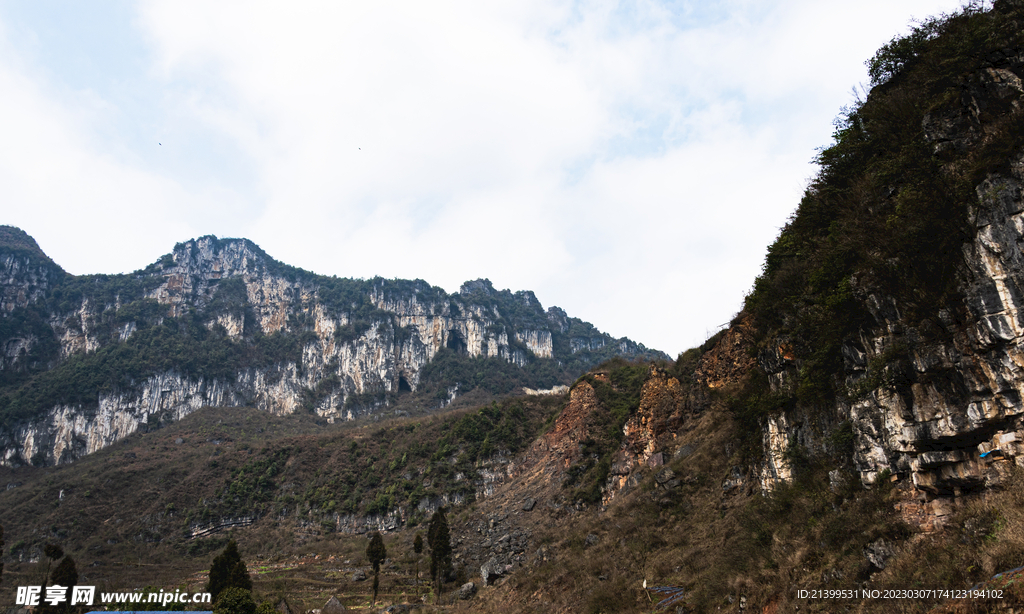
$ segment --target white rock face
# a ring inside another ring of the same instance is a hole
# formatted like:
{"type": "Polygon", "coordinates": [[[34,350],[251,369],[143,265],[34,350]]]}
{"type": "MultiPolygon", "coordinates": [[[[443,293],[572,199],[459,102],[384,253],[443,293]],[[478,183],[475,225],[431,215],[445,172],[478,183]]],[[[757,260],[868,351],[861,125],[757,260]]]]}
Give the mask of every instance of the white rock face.
{"type": "Polygon", "coordinates": [[[85,299],[78,310],[69,314],[51,316],[50,325],[58,335],[61,347],[61,358],[66,358],[74,354],[91,352],[97,350],[101,345],[94,332],[94,323],[99,314],[103,310],[102,306],[98,308],[94,307],[89,300],[85,299]]]}
{"type": "Polygon", "coordinates": [[[516,339],[525,344],[533,354],[539,357],[548,358],[553,357],[553,349],[551,332],[547,330],[529,330],[516,333],[516,339]]]}
{"type": "Polygon", "coordinates": [[[54,276],[59,272],[56,267],[36,264],[27,256],[12,254],[0,256],[0,313],[7,314],[19,307],[24,307],[34,302],[43,296],[53,281],[54,276]]]}
{"type": "Polygon", "coordinates": [[[762,490],[771,491],[778,482],[789,482],[792,478],[792,468],[786,454],[790,441],[790,428],[784,415],[768,417],[763,435],[763,442],[765,453],[765,463],[760,475],[760,481],[762,490]]]}
{"type": "MultiPolygon", "coordinates": [[[[172,256],[135,277],[150,285],[146,296],[167,307],[166,319],[214,308],[206,316],[205,328],[239,342],[254,334],[305,334],[300,360],[241,371],[228,380],[194,379],[173,371],[157,374],[99,398],[89,406],[59,406],[0,435],[0,463],[11,466],[29,462],[64,463],[109,445],[135,431],[174,421],[204,406],[249,406],[280,415],[309,410],[331,421],[352,419],[375,410],[404,386],[413,391],[421,387],[421,369],[445,348],[470,357],[496,358],[521,366],[534,359],[555,357],[552,331],[536,324],[552,324],[560,334],[570,319],[557,307],[545,313],[531,291],[502,296],[518,301],[533,317],[526,325],[503,318],[492,299],[498,294],[485,279],[466,283],[463,294],[449,296],[423,282],[344,281],[354,287],[366,287],[372,314],[353,317],[357,305],[321,297],[323,279],[276,263],[250,241],[205,237],[177,245],[172,256]],[[218,298],[218,289],[227,288],[229,299],[218,298]]],[[[125,343],[141,328],[136,321],[122,323],[109,334],[109,322],[123,300],[118,296],[114,305],[99,305],[86,298],[71,313],[51,314],[49,324],[59,341],[61,358],[98,351],[106,343],[125,343]]],[[[0,369],[10,367],[33,346],[33,338],[7,340],[0,369]]],[[[18,261],[7,262],[6,276],[20,280],[20,298],[40,295],[24,279],[18,261]]],[[[571,339],[578,351],[616,341],[593,335],[584,342],[571,339]]],[[[460,391],[460,383],[453,381],[439,407],[449,404],[460,391]]],[[[625,354],[647,349],[625,341],[625,354]]]]}
{"type": "Polygon", "coordinates": [[[16,430],[13,437],[16,445],[5,444],[3,464],[17,464],[19,457],[26,460],[52,457],[55,462],[66,462],[105,447],[135,432],[152,421],[164,423],[179,419],[201,407],[218,404],[232,405],[224,390],[216,381],[209,385],[201,382],[190,382],[172,374],[161,374],[146,381],[137,395],[101,395],[98,407],[92,411],[84,411],[79,407],[58,406],[43,419],[26,425],[16,430]],[[225,401],[221,403],[211,403],[206,400],[225,401]]]}
{"type": "Polygon", "coordinates": [[[573,338],[570,343],[571,351],[575,353],[586,351],[595,350],[602,348],[606,345],[606,340],[602,338],[590,338],[583,337],[579,338],[573,338]]]}
{"type": "Polygon", "coordinates": [[[215,324],[223,327],[227,335],[231,338],[238,338],[243,336],[245,331],[244,322],[244,316],[227,313],[218,315],[215,321],[211,323],[211,327],[215,324]]]}
{"type": "Polygon", "coordinates": [[[523,388],[522,390],[525,395],[532,396],[547,396],[560,395],[569,392],[569,387],[564,385],[559,385],[548,389],[539,389],[523,388]]]}
{"type": "MultiPolygon", "coordinates": [[[[848,389],[856,390],[868,381],[868,365],[874,358],[888,364],[892,355],[901,355],[910,374],[903,378],[910,383],[898,385],[886,380],[893,367],[887,367],[878,385],[836,405],[835,416],[798,425],[786,424],[784,416],[773,417],[765,423],[764,440],[768,458],[758,478],[766,489],[786,476],[782,453],[790,436],[823,442],[837,423],[848,419],[854,440],[854,462],[864,484],[874,482],[885,470],[898,479],[909,479],[919,489],[936,496],[954,495],[1000,481],[1009,464],[1024,465],[1024,296],[1024,189],[1024,153],[1013,159],[1008,176],[991,175],[977,187],[977,199],[970,217],[975,220],[975,237],[963,246],[967,269],[962,275],[963,310],[958,314],[939,313],[949,341],[907,342],[922,337],[914,322],[906,322],[895,303],[889,297],[869,296],[865,300],[878,326],[844,348],[848,389]]],[[[775,357],[763,362],[775,385],[784,385],[792,366],[775,357]]]]}

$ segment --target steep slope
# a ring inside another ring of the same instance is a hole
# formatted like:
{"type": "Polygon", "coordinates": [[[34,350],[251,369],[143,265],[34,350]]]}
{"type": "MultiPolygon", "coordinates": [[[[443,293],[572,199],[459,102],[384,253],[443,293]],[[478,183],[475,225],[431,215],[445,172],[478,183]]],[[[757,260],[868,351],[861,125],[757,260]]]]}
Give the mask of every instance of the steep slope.
{"type": "Polygon", "coordinates": [[[836,133],[836,142],[819,155],[822,170],[766,258],[765,268],[745,306],[751,332],[748,350],[759,366],[735,404],[751,430],[764,432],[751,455],[763,455],[760,480],[768,487],[793,475],[786,456],[795,446],[814,456],[843,452],[848,461],[836,470],[850,470],[866,485],[883,477],[906,483],[933,516],[948,515],[958,495],[993,487],[1008,476],[1010,466],[1024,463],[1021,359],[1024,217],[1024,10],[1019,2],[1005,1],[986,11],[972,6],[954,15],[922,23],[910,36],[892,41],[868,64],[875,86],[863,103],[847,111],[836,133]]]}
{"type": "MultiPolygon", "coordinates": [[[[32,238],[19,229],[7,226],[0,226],[0,243],[3,247],[0,274],[0,287],[3,291],[0,295],[0,313],[9,314],[19,308],[24,308],[42,298],[51,286],[60,282],[65,274],[63,270],[45,255],[32,238]]],[[[4,358],[17,358],[18,352],[5,349],[4,358]]]]}
{"type": "Polygon", "coordinates": [[[419,528],[440,505],[466,505],[485,498],[514,471],[516,458],[563,407],[562,396],[530,395],[477,408],[411,419],[394,419],[372,424],[341,423],[323,427],[310,415],[277,416],[251,408],[204,408],[158,431],[134,434],[75,463],[44,467],[0,468],[0,507],[5,510],[2,522],[8,547],[3,554],[7,577],[0,587],[0,596],[13,598],[12,587],[36,578],[44,543],[60,542],[79,563],[89,581],[105,587],[179,582],[208,563],[202,557],[223,545],[225,532],[233,531],[248,552],[273,557],[354,542],[371,530],[391,532],[419,528]],[[122,565],[127,559],[160,562],[133,570],[122,565]]]}
{"type": "Polygon", "coordinates": [[[0,443],[4,465],[64,463],[108,445],[137,430],[158,427],[205,406],[252,406],[281,415],[305,410],[329,421],[379,414],[385,409],[428,410],[446,406],[456,397],[472,390],[504,395],[521,386],[544,389],[569,382],[588,366],[617,354],[654,358],[665,356],[624,338],[616,340],[553,306],[545,312],[532,292],[496,291],[487,279],[468,282],[453,296],[422,281],[341,279],[316,275],[276,262],[248,240],[205,237],[177,245],[174,251],[146,269],[129,275],[68,276],[51,262],[23,232],[5,227],[0,252],[5,268],[0,346],[4,351],[0,374],[0,443]]]}

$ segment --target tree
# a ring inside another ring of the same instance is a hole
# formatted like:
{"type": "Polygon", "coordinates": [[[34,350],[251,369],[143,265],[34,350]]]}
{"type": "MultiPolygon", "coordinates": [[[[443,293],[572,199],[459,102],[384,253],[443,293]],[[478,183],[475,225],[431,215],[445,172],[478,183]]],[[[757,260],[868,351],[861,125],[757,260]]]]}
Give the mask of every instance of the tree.
{"type": "Polygon", "coordinates": [[[76,566],[72,558],[69,556],[64,556],[51,575],[51,585],[58,585],[72,587],[78,583],[78,575],[76,566]]]}
{"type": "Polygon", "coordinates": [[[423,541],[421,533],[417,533],[414,540],[413,545],[413,549],[416,556],[415,559],[415,577],[418,586],[418,566],[419,558],[423,551],[423,541]]]}
{"type": "Polygon", "coordinates": [[[214,614],[255,614],[257,610],[257,605],[254,600],[250,590],[235,586],[229,586],[223,590],[213,609],[214,614]]]}
{"type": "Polygon", "coordinates": [[[257,605],[255,612],[257,614],[279,614],[275,608],[273,602],[265,599],[257,605]]]}
{"type": "MultiPolygon", "coordinates": [[[[76,566],[71,556],[64,556],[55,568],[49,578],[48,586],[61,586],[67,589],[66,600],[56,605],[51,605],[43,602],[36,610],[42,614],[65,614],[72,611],[70,601],[72,588],[78,583],[78,575],[76,566]]],[[[59,547],[49,553],[63,552],[59,547]]]]}
{"type": "MultiPolygon", "coordinates": [[[[0,555],[3,551],[4,542],[3,537],[3,529],[1,524],[0,526],[0,555]]],[[[2,558],[0,558],[0,580],[2,580],[2,576],[3,566],[2,558]]]]}
{"type": "Polygon", "coordinates": [[[47,565],[43,577],[43,583],[45,584],[47,579],[50,577],[50,569],[52,562],[60,558],[64,555],[62,548],[56,544],[46,543],[43,549],[44,554],[47,558],[47,565]]]}
{"type": "Polygon", "coordinates": [[[372,533],[366,552],[367,558],[372,566],[374,571],[373,587],[373,602],[376,603],[379,584],[379,568],[387,556],[386,548],[380,533],[376,531],[372,533]]]}
{"type": "Polygon", "coordinates": [[[211,595],[215,603],[222,592],[229,587],[237,587],[248,591],[252,591],[252,583],[245,564],[241,559],[236,542],[232,539],[223,550],[213,561],[210,568],[210,578],[206,589],[211,595]]]}
{"type": "Polygon", "coordinates": [[[439,603],[440,595],[442,590],[444,577],[449,571],[451,567],[452,551],[450,539],[450,534],[445,514],[445,510],[442,506],[432,516],[428,530],[428,543],[431,553],[431,574],[437,588],[437,598],[439,603]]]}

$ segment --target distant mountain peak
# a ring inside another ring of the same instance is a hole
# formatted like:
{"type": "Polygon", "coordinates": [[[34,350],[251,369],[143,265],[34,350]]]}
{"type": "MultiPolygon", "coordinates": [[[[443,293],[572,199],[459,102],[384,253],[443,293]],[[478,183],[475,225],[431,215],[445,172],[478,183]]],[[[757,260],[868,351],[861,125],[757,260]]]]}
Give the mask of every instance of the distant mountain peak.
{"type": "Polygon", "coordinates": [[[21,229],[13,226],[4,225],[0,225],[0,254],[9,254],[19,256],[25,256],[42,261],[49,264],[55,264],[43,251],[36,242],[34,238],[21,229]]]}
{"type": "Polygon", "coordinates": [[[381,412],[434,411],[475,390],[477,398],[568,384],[586,369],[615,356],[666,361],[668,356],[625,338],[616,339],[557,308],[546,312],[532,291],[495,290],[489,279],[468,280],[455,295],[421,280],[351,279],[321,275],[276,261],[249,239],[203,236],[176,244],[172,252],[142,270],[126,275],[67,275],[54,266],[27,233],[5,227],[0,250],[19,256],[7,258],[8,273],[0,281],[3,313],[12,316],[0,339],[0,464],[68,462],[138,430],[159,426],[205,406],[253,406],[278,414],[310,412],[327,421],[348,420],[381,412]],[[103,415],[115,415],[116,429],[101,425],[103,415]]]}

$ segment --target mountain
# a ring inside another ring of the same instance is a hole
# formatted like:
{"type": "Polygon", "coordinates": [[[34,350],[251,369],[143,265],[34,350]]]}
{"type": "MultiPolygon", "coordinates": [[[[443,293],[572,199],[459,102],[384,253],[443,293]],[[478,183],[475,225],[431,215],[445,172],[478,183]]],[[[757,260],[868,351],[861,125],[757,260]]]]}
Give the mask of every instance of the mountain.
{"type": "Polygon", "coordinates": [[[959,496],[992,488],[1007,477],[1007,467],[1024,462],[1018,442],[1024,439],[1021,357],[1024,319],[1024,258],[1022,254],[1024,203],[1024,58],[1020,2],[998,2],[991,11],[973,5],[952,16],[924,21],[910,36],[890,42],[868,64],[874,87],[865,101],[840,117],[833,145],[820,151],[821,173],[807,191],[795,215],[769,249],[763,269],[731,334],[741,336],[751,356],[745,390],[736,402],[747,425],[760,432],[765,455],[757,474],[765,487],[792,477],[787,456],[795,446],[812,454],[839,454],[847,459],[843,467],[864,484],[887,479],[909,484],[919,498],[915,509],[938,519],[954,508],[959,496]]]}
{"type": "Polygon", "coordinates": [[[615,339],[554,306],[545,311],[532,292],[497,291],[487,279],[468,282],[453,296],[420,280],[346,279],[317,275],[277,262],[250,241],[207,236],[176,245],[173,251],[145,269],[126,275],[69,275],[47,257],[27,234],[16,228],[0,226],[0,445],[5,465],[64,463],[102,448],[139,429],[158,428],[205,406],[251,406],[277,414],[309,412],[329,421],[442,408],[465,393],[507,394],[518,388],[545,389],[569,383],[588,367],[615,355],[664,360],[665,355],[624,338],[615,339]]]}
{"type": "MultiPolygon", "coordinates": [[[[668,364],[612,359],[589,369],[560,395],[504,397],[442,414],[401,416],[382,423],[317,424],[318,415],[300,412],[282,416],[248,407],[202,409],[163,429],[135,434],[74,464],[0,468],[7,554],[1,596],[41,575],[43,544],[56,540],[88,567],[89,580],[112,587],[197,585],[215,551],[236,538],[260,597],[310,611],[336,595],[346,607],[371,608],[365,577],[367,532],[382,530],[390,560],[384,567],[382,603],[427,612],[649,612],[670,599],[675,612],[919,612],[924,613],[1019,612],[1024,603],[1024,355],[1024,258],[1024,1],[1002,0],[922,21],[909,35],[891,40],[868,63],[873,89],[839,118],[834,143],[817,155],[821,170],[767,254],[762,272],[730,327],[668,364]],[[446,506],[455,555],[442,605],[430,608],[419,598],[430,590],[417,578],[413,539],[427,517],[446,506]],[[480,592],[451,590],[471,579],[480,592]]],[[[44,292],[57,273],[21,273],[27,296],[44,292]]]]}

